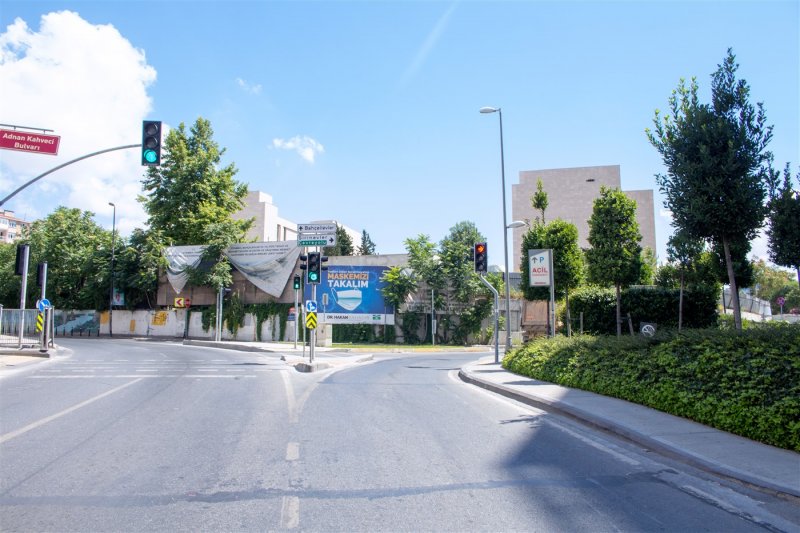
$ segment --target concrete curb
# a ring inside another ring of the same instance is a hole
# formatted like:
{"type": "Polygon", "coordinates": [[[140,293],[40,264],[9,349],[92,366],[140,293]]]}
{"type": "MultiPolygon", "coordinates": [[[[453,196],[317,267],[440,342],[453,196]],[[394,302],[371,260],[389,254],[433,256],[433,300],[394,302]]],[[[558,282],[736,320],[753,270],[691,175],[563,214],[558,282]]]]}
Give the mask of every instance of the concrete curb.
{"type": "Polygon", "coordinates": [[[481,379],[464,368],[460,368],[458,376],[463,381],[531,406],[559,414],[599,429],[618,435],[661,454],[685,463],[704,471],[730,479],[778,496],[800,498],[800,490],[794,487],[777,484],[770,480],[741,471],[708,459],[662,441],[612,420],[556,400],[532,395],[481,379]]]}
{"type": "Polygon", "coordinates": [[[216,341],[188,340],[184,340],[181,344],[188,345],[206,347],[229,349],[250,352],[275,353],[275,350],[265,348],[258,346],[250,346],[242,344],[233,344],[223,341],[218,342],[216,341]]]}

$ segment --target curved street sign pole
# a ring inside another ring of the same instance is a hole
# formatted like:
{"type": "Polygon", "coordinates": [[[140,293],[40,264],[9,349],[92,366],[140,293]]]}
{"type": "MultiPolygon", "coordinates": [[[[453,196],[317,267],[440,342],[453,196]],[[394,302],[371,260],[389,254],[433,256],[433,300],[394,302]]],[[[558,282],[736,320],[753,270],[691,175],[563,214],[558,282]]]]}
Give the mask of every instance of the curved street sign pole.
{"type": "Polygon", "coordinates": [[[105,153],[118,150],[141,147],[141,144],[133,144],[131,145],[126,145],[102,150],[85,155],[72,160],[57,166],[47,171],[32,179],[18,188],[0,201],[0,206],[13,197],[18,193],[40,179],[53,172],[81,160],[85,159],[105,153]]]}

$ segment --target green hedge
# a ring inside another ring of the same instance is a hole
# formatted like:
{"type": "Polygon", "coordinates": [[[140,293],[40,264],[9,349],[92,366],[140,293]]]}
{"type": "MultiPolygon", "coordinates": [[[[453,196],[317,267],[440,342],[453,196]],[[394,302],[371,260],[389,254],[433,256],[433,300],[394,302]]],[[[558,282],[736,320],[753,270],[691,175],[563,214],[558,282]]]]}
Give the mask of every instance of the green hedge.
{"type": "MultiPolygon", "coordinates": [[[[656,323],[659,328],[678,328],[679,289],[655,288],[628,288],[621,292],[621,310],[624,321],[630,312],[635,331],[638,331],[640,322],[656,323]]],[[[570,305],[574,331],[580,312],[584,314],[583,320],[584,332],[594,334],[616,334],[616,302],[614,289],[591,287],[580,289],[570,296],[570,305]]],[[[717,318],[716,310],[718,295],[715,287],[705,288],[699,287],[685,290],[684,295],[683,326],[687,328],[703,328],[716,326],[717,318]]],[[[627,323],[623,325],[623,331],[628,331],[627,323]]]]}
{"type": "Polygon", "coordinates": [[[715,330],[693,330],[683,333],[662,334],[650,339],[642,337],[594,337],[586,335],[569,338],[540,339],[510,353],[503,361],[504,369],[538,379],[628,400],[775,446],[800,451],[800,325],[775,324],[738,332],[715,330]]]}

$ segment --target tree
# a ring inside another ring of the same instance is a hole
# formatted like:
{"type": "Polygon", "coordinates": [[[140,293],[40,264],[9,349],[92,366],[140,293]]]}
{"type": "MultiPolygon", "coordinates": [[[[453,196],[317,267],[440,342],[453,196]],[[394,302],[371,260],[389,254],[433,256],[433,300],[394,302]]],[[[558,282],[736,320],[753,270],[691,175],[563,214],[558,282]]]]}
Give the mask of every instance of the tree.
{"type": "MultiPolygon", "coordinates": [[[[466,343],[469,336],[479,332],[481,323],[491,313],[492,303],[488,298],[489,292],[474,269],[474,264],[470,256],[475,243],[486,242],[485,236],[481,233],[473,222],[463,221],[451,227],[447,236],[439,242],[439,264],[446,283],[445,295],[448,301],[454,301],[462,305],[457,325],[453,329],[453,342],[466,343]]],[[[449,325],[449,320],[444,323],[449,325]]]]}
{"type": "MultiPolygon", "coordinates": [[[[769,216],[769,225],[767,230],[770,258],[775,264],[794,269],[797,275],[798,287],[800,287],[800,191],[793,190],[790,169],[787,162],[784,172],[783,184],[779,187],[773,185],[770,189],[769,216]]],[[[797,182],[800,183],[800,171],[797,175],[797,182]]],[[[776,178],[773,183],[777,182],[776,178]]]]}
{"type": "Polygon", "coordinates": [[[541,222],[545,224],[545,211],[549,204],[548,197],[547,193],[543,189],[543,183],[540,177],[537,181],[537,191],[531,199],[531,203],[533,208],[541,211],[541,222]]]}
{"type": "Polygon", "coordinates": [[[353,256],[355,251],[353,244],[353,240],[344,228],[337,223],[336,226],[336,244],[333,246],[323,248],[323,254],[327,256],[353,256]]]}
{"type": "MultiPolygon", "coordinates": [[[[56,308],[67,309],[107,309],[109,304],[111,271],[111,232],[105,230],[95,223],[91,212],[61,206],[45,218],[34,222],[23,242],[31,245],[29,281],[37,263],[48,261],[47,297],[56,308]]],[[[29,282],[27,301],[31,307],[38,296],[31,288],[33,284],[29,282]]]]}
{"type": "Polygon", "coordinates": [[[780,307],[777,302],[777,297],[784,297],[785,303],[784,307],[788,309],[795,307],[800,307],[800,290],[792,273],[782,269],[770,266],[764,260],[757,260],[752,262],[752,267],[755,275],[756,297],[770,302],[772,310],[772,314],[776,315],[780,313],[780,307]]]}
{"type": "Polygon", "coordinates": [[[645,130],[649,140],[662,156],[668,174],[655,176],[665,198],[665,205],[672,211],[676,227],[686,230],[691,236],[719,243],[722,248],[733,299],[735,328],[741,329],[742,322],[731,252],[731,243],[736,240],[752,240],[763,223],[767,209],[765,201],[770,170],[770,155],[766,148],[772,136],[772,127],[766,125],[766,116],[761,102],[754,106],[749,101],[749,88],[745,80],[737,80],[735,76],[738,65],[730,48],[725,59],[712,76],[712,105],[699,103],[697,81],[693,79],[688,89],[683,79],[669,99],[671,114],[663,117],[656,109],[654,120],[655,130],[645,130]]]}
{"type": "MultiPolygon", "coordinates": [[[[745,239],[732,239],[730,243],[730,260],[734,273],[734,277],[737,289],[740,288],[752,287],[755,282],[754,272],[750,261],[747,256],[751,249],[751,243],[745,239]]],[[[727,266],[724,251],[722,245],[717,242],[711,242],[710,250],[713,260],[712,264],[715,277],[718,282],[724,284],[728,282],[727,266]]]]}
{"type": "Polygon", "coordinates": [[[357,255],[374,255],[376,252],[376,247],[375,243],[371,240],[370,236],[366,230],[362,230],[361,242],[357,250],[357,255]]]}
{"type": "Polygon", "coordinates": [[[528,300],[549,300],[549,288],[530,287],[528,260],[528,249],[552,249],[553,253],[555,293],[557,298],[565,297],[568,331],[571,330],[571,320],[569,300],[570,291],[577,288],[581,283],[584,277],[584,263],[583,254],[578,244],[578,232],[575,225],[560,219],[556,219],[549,224],[537,223],[523,236],[521,252],[522,260],[520,266],[522,288],[524,297],[528,300]]]}
{"type": "Polygon", "coordinates": [[[122,243],[121,249],[118,253],[116,282],[125,295],[125,303],[127,308],[136,308],[143,305],[152,310],[156,303],[156,296],[158,288],[158,276],[160,268],[166,268],[167,262],[162,252],[163,246],[163,237],[156,231],[152,230],[146,231],[138,228],[133,231],[126,244],[122,243]]]}
{"type": "Polygon", "coordinates": [[[200,117],[187,133],[184,123],[170,131],[165,140],[161,166],[149,168],[143,183],[144,196],[138,197],[148,216],[148,224],[151,229],[160,232],[167,245],[205,245],[211,236],[208,228],[215,224],[225,223],[225,231],[232,231],[231,242],[242,242],[253,220],[232,220],[231,215],[243,208],[248,186],[233,179],[237,171],[233,163],[221,168],[221,158],[225,152],[213,139],[213,132],[210,122],[200,117]]]}
{"type": "Polygon", "coordinates": [[[694,238],[684,230],[677,230],[669,239],[667,246],[667,252],[668,260],[677,264],[680,277],[679,309],[678,326],[679,332],[682,328],[683,316],[683,298],[685,289],[686,271],[692,268],[695,262],[702,252],[704,248],[704,244],[701,240],[694,238]]]}
{"type": "Polygon", "coordinates": [[[589,221],[590,229],[588,239],[591,246],[586,252],[589,280],[600,285],[614,285],[616,290],[616,306],[617,336],[621,336],[621,288],[637,281],[641,271],[642,251],[640,243],[641,237],[636,219],[636,202],[617,189],[612,189],[602,186],[600,197],[594,201],[593,212],[589,221]]]}

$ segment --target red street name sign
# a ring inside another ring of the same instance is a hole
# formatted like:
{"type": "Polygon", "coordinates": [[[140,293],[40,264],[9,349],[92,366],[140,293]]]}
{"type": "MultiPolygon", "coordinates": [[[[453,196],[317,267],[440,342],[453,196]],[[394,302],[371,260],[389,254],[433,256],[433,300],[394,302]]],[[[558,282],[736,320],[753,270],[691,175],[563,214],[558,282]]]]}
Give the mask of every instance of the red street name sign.
{"type": "Polygon", "coordinates": [[[15,130],[0,129],[0,148],[5,149],[52,155],[57,155],[60,140],[60,136],[23,132],[15,130]]]}

